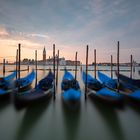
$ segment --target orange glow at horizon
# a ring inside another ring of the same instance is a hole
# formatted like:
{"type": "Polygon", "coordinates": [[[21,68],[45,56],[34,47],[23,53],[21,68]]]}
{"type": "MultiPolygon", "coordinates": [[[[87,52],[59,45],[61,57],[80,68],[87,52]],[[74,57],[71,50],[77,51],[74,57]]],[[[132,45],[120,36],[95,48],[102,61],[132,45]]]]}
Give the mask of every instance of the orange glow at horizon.
{"type": "MultiPolygon", "coordinates": [[[[25,58],[31,59],[35,59],[35,50],[38,50],[38,60],[42,60],[43,49],[45,45],[46,51],[46,58],[52,57],[53,53],[53,44],[51,41],[49,45],[42,44],[31,41],[33,40],[21,39],[0,39],[0,62],[2,63],[4,58],[5,59],[9,62],[15,62],[16,50],[18,49],[18,45],[20,42],[21,46],[21,60],[23,60],[25,58]],[[50,46],[52,46],[52,50],[51,48],[50,46]]],[[[74,60],[76,51],[78,52],[78,60],[82,62],[82,64],[85,64],[86,52],[86,44],[85,46],[67,45],[69,46],[64,45],[56,44],[56,53],[57,55],[57,51],[60,47],[60,57],[64,57],[67,60],[74,60]]],[[[97,52],[97,63],[102,62],[110,62],[110,56],[113,55],[113,62],[116,62],[116,50],[114,50],[110,51],[99,48],[98,48],[96,52],[97,52]]],[[[139,52],[139,49],[133,49],[133,52],[132,51],[132,50],[121,49],[121,57],[120,55],[121,62],[129,62],[129,58],[130,54],[136,52],[139,52]],[[123,59],[123,55],[124,54],[127,56],[129,56],[125,59],[123,59]]],[[[94,63],[94,50],[90,45],[89,48],[89,63],[90,65],[93,61],[94,63]]]]}

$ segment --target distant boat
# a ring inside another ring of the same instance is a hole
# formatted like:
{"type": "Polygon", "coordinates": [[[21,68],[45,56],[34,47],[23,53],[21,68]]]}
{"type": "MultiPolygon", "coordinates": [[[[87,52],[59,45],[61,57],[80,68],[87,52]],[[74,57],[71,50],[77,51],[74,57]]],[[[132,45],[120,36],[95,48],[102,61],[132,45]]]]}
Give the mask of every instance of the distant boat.
{"type": "Polygon", "coordinates": [[[39,81],[36,87],[33,89],[19,93],[16,93],[15,95],[15,99],[16,105],[22,105],[29,104],[31,103],[40,101],[45,100],[48,98],[52,96],[53,90],[53,86],[54,76],[52,72],[50,71],[52,70],[50,70],[47,76],[39,81]]]}
{"type": "Polygon", "coordinates": [[[5,77],[0,77],[0,98],[4,97],[9,96],[9,94],[13,91],[14,85],[13,86],[13,81],[16,76],[16,71],[13,72],[9,75],[5,77]]]}
{"type": "Polygon", "coordinates": [[[103,102],[105,102],[111,104],[117,104],[122,103],[123,99],[123,97],[120,93],[119,95],[116,91],[113,91],[107,88],[96,79],[92,77],[92,76],[88,74],[87,77],[87,84],[86,82],[86,74],[83,70],[82,73],[82,79],[85,85],[86,83],[87,85],[88,93],[89,96],[102,101],[103,102]]]}
{"type": "Polygon", "coordinates": [[[62,96],[65,102],[74,103],[79,102],[80,100],[81,95],[80,88],[78,81],[76,80],[75,79],[72,74],[65,69],[63,78],[61,83],[61,87],[62,91],[63,91],[62,96]]]}
{"type": "MultiPolygon", "coordinates": [[[[119,88],[119,92],[121,95],[125,95],[125,96],[130,98],[134,100],[140,101],[140,89],[136,87],[134,87],[136,86],[131,84],[125,83],[120,83],[119,88]]],[[[102,73],[98,71],[98,76],[101,81],[102,81],[103,85],[104,85],[109,88],[113,90],[117,91],[117,80],[115,79],[113,79],[103,73],[102,73]]]]}

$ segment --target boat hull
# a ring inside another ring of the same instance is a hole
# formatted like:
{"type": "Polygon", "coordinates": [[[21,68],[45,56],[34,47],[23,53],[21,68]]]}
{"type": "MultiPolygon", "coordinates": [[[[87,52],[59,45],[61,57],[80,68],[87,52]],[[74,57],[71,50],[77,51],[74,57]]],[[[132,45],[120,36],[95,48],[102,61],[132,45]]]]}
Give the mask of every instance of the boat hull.
{"type": "Polygon", "coordinates": [[[15,105],[20,108],[21,107],[27,106],[35,103],[39,103],[45,101],[47,101],[45,100],[51,98],[53,93],[53,89],[50,89],[46,91],[32,89],[31,90],[21,93],[16,93],[15,98],[15,105]]]}

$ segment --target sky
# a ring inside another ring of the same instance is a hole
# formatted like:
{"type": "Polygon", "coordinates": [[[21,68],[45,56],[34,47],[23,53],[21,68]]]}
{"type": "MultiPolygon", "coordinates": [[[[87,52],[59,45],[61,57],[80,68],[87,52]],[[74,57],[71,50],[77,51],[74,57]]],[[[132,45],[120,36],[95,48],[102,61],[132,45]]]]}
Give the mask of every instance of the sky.
{"type": "Polygon", "coordinates": [[[131,53],[135,61],[140,62],[140,19],[140,0],[0,0],[0,62],[4,58],[9,61],[14,61],[18,44],[21,43],[21,51],[22,53],[21,58],[27,58],[34,59],[35,50],[38,50],[38,59],[42,60],[42,54],[44,46],[45,46],[47,54],[47,58],[53,54],[52,49],[54,43],[56,46],[56,52],[59,48],[60,53],[60,57],[64,57],[68,59],[74,60],[75,56],[75,52],[78,51],[78,60],[85,64],[86,46],[89,45],[89,63],[94,62],[94,49],[98,50],[97,51],[97,62],[110,62],[110,56],[113,55],[113,61],[116,62],[117,46],[117,41],[120,41],[120,62],[129,62],[131,53]]]}

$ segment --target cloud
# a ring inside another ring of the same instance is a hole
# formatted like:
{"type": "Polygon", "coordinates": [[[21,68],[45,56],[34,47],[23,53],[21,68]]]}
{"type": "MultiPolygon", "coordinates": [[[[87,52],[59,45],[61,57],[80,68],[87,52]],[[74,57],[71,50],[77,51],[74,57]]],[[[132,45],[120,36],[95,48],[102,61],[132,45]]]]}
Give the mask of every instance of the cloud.
{"type": "Polygon", "coordinates": [[[9,35],[9,34],[7,30],[5,29],[7,28],[1,27],[0,28],[0,37],[10,36],[9,35]]]}
{"type": "MultiPolygon", "coordinates": [[[[139,18],[140,8],[140,1],[120,0],[115,1],[93,0],[89,0],[85,1],[83,0],[77,1],[73,0],[69,1],[61,0],[59,2],[55,2],[50,0],[35,1],[34,3],[27,1],[28,0],[15,2],[1,0],[0,5],[0,16],[1,20],[0,23],[4,28],[0,28],[0,32],[1,42],[5,40],[5,46],[17,46],[18,43],[21,43],[26,50],[37,49],[41,50],[44,45],[46,46],[47,50],[51,52],[52,48],[52,44],[56,43],[56,48],[60,49],[66,57],[73,57],[73,53],[78,50],[81,60],[85,61],[85,59],[83,58],[86,45],[89,44],[91,50],[90,61],[92,61],[92,51],[96,48],[99,53],[98,59],[102,61],[110,59],[109,55],[113,53],[115,56],[116,47],[116,43],[119,39],[121,46],[121,48],[126,50],[126,51],[133,47],[134,50],[139,47],[140,30],[138,29],[140,22],[139,18]]],[[[127,58],[127,53],[123,51],[125,58],[127,58]]]]}
{"type": "Polygon", "coordinates": [[[43,34],[29,34],[29,36],[34,37],[46,38],[48,39],[51,38],[47,35],[43,34]]]}

